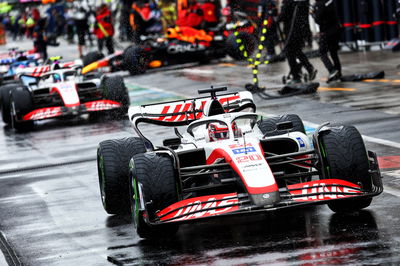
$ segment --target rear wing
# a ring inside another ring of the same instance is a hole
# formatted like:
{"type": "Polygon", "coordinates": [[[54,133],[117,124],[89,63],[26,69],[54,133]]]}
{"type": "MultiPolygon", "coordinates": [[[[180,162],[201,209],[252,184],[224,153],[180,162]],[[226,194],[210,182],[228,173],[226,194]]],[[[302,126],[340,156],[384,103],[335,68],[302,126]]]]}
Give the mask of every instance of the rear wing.
{"type": "MultiPolygon", "coordinates": [[[[168,126],[172,126],[187,125],[193,121],[197,120],[205,116],[203,112],[204,108],[208,102],[212,101],[212,97],[202,97],[152,104],[130,107],[128,114],[131,121],[136,125],[139,121],[168,126]]],[[[256,109],[251,92],[246,91],[238,92],[218,95],[216,98],[221,104],[225,112],[238,112],[248,108],[250,108],[255,113],[256,109]]]]}
{"type": "Polygon", "coordinates": [[[51,70],[69,68],[79,68],[83,67],[82,61],[80,60],[74,60],[74,61],[59,63],[50,64],[46,65],[32,67],[20,68],[17,69],[16,72],[17,75],[23,75],[21,74],[28,75],[38,77],[51,70]]]}

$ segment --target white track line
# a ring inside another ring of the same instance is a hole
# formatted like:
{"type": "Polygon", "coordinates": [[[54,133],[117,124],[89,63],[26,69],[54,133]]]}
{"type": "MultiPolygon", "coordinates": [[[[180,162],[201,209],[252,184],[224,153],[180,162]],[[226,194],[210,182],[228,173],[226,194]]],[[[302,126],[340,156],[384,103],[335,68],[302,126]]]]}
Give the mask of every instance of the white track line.
{"type": "Polygon", "coordinates": [[[400,197],[400,190],[396,189],[393,188],[388,186],[384,186],[384,188],[383,192],[386,193],[393,195],[393,196],[400,197]]]}

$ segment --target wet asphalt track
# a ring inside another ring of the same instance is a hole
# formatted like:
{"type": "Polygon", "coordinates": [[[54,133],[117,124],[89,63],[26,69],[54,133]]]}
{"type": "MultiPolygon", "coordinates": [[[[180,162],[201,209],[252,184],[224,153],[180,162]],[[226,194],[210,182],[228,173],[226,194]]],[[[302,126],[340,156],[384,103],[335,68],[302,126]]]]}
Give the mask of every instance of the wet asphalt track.
{"type": "MultiPolygon", "coordinates": [[[[84,118],[67,121],[54,120],[37,125],[34,131],[26,134],[18,134],[5,126],[0,134],[0,202],[0,242],[3,252],[8,248],[10,255],[6,252],[7,261],[29,265],[109,265],[113,263],[120,265],[258,265],[272,264],[279,265],[345,264],[350,265],[362,264],[367,265],[389,264],[396,265],[400,264],[400,217],[399,213],[400,179],[400,76],[395,66],[398,62],[399,54],[372,52],[343,55],[344,72],[387,70],[386,80],[372,82],[321,84],[323,88],[318,94],[286,98],[272,101],[255,98],[259,111],[269,114],[296,113],[308,122],[307,129],[325,121],[343,121],[357,126],[366,138],[368,148],[376,151],[381,158],[383,169],[385,192],[374,200],[368,209],[353,215],[336,215],[325,206],[238,217],[218,219],[182,226],[175,238],[156,242],[141,240],[135,235],[129,216],[108,216],[103,210],[100,199],[95,158],[97,145],[102,140],[127,136],[133,133],[128,121],[89,121],[84,118]]],[[[153,71],[149,74],[125,78],[133,104],[190,96],[195,96],[197,89],[215,85],[228,85],[232,91],[243,87],[251,77],[251,70],[241,65],[233,65],[229,62],[164,71],[153,71]]],[[[275,64],[261,68],[263,85],[271,86],[280,82],[281,73],[287,72],[285,64],[275,64]]],[[[164,132],[146,128],[146,134],[152,138],[160,138],[166,136],[164,132]]],[[[320,68],[319,79],[327,74],[317,59],[313,60],[320,68]]]]}

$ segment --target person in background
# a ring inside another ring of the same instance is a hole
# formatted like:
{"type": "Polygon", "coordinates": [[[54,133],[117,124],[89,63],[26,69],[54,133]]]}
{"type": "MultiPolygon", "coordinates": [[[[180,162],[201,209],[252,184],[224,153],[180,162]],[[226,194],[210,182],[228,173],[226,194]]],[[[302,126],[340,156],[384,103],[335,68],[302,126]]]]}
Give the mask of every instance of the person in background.
{"type": "Polygon", "coordinates": [[[121,0],[122,3],[120,7],[120,33],[119,37],[120,41],[132,41],[133,33],[132,34],[132,29],[129,22],[129,17],[131,8],[133,1],[131,0],[121,0]]]}
{"type": "Polygon", "coordinates": [[[46,20],[45,18],[41,18],[37,23],[34,28],[33,34],[34,42],[34,47],[37,53],[40,53],[43,60],[46,61],[48,57],[47,52],[47,38],[45,29],[46,27],[46,20]]]}
{"type": "Polygon", "coordinates": [[[339,18],[336,9],[334,1],[330,0],[316,0],[316,2],[312,9],[311,13],[315,21],[320,27],[319,48],[320,57],[323,63],[327,69],[329,73],[327,83],[336,80],[340,79],[342,75],[341,70],[341,65],[340,60],[338,54],[340,37],[341,35],[341,26],[339,18]],[[328,52],[332,60],[332,62],[328,56],[328,52]]]}
{"type": "Polygon", "coordinates": [[[187,7],[181,10],[178,14],[178,15],[176,23],[177,26],[185,26],[189,27],[198,28],[199,29],[203,27],[204,21],[204,13],[202,9],[200,4],[193,0],[189,0],[187,3],[187,7]]]}
{"type": "Polygon", "coordinates": [[[173,27],[177,18],[176,6],[175,1],[167,0],[161,0],[157,3],[159,3],[159,7],[162,13],[161,18],[163,26],[163,31],[166,32],[168,28],[173,27]]]}
{"type": "Polygon", "coordinates": [[[265,15],[265,19],[267,19],[268,23],[268,27],[267,25],[268,30],[266,36],[265,45],[267,49],[267,55],[269,58],[275,55],[276,55],[275,49],[275,45],[278,39],[276,21],[275,23],[275,18],[278,14],[277,5],[275,0],[265,0],[262,2],[264,9],[265,15]]]}
{"type": "Polygon", "coordinates": [[[31,15],[29,15],[27,16],[26,25],[26,35],[28,39],[32,38],[33,32],[35,25],[35,21],[31,15]]]}
{"type": "Polygon", "coordinates": [[[114,28],[112,22],[112,16],[110,11],[107,5],[103,4],[97,9],[96,14],[96,22],[94,28],[94,32],[98,40],[98,49],[101,53],[105,44],[109,54],[113,54],[114,52],[114,46],[113,42],[114,28]]]}
{"type": "Polygon", "coordinates": [[[308,24],[309,6],[309,0],[283,0],[280,14],[278,17],[278,21],[284,23],[284,32],[286,36],[285,45],[283,49],[286,55],[290,69],[291,83],[301,83],[301,68],[304,67],[308,73],[308,78],[310,81],[315,79],[317,71],[311,64],[302,50],[305,45],[305,41],[308,24]]]}
{"type": "Polygon", "coordinates": [[[83,55],[83,48],[85,45],[85,36],[89,28],[86,10],[81,6],[77,6],[74,10],[74,17],[73,15],[76,32],[78,39],[78,50],[80,59],[83,55]]]}
{"type": "Polygon", "coordinates": [[[74,43],[74,31],[75,23],[73,15],[74,17],[74,10],[72,9],[67,9],[65,13],[66,27],[67,42],[71,44],[74,43]]]}
{"type": "Polygon", "coordinates": [[[18,36],[20,36],[22,38],[24,36],[26,29],[26,14],[24,13],[22,13],[20,17],[19,17],[17,22],[18,24],[18,36]]]}

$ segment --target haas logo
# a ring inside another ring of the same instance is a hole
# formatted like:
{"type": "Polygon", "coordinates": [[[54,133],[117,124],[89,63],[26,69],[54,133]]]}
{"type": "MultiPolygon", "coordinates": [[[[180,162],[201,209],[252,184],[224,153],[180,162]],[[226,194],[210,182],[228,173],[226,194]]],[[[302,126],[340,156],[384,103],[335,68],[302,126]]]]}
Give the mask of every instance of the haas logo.
{"type": "Polygon", "coordinates": [[[198,51],[205,50],[205,46],[201,45],[189,44],[184,45],[180,44],[176,44],[178,45],[172,45],[167,48],[167,52],[171,54],[183,53],[188,52],[193,52],[198,51]]]}
{"type": "Polygon", "coordinates": [[[197,218],[204,217],[212,216],[229,212],[237,209],[239,207],[233,205],[238,204],[238,199],[227,196],[229,197],[224,197],[222,201],[217,202],[215,198],[209,198],[206,202],[208,203],[201,203],[201,201],[196,201],[191,205],[184,208],[179,209],[179,211],[174,215],[175,221],[184,220],[188,220],[197,218]]]}

